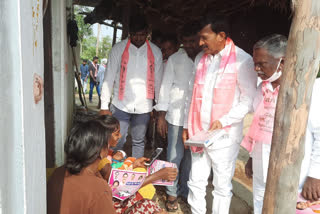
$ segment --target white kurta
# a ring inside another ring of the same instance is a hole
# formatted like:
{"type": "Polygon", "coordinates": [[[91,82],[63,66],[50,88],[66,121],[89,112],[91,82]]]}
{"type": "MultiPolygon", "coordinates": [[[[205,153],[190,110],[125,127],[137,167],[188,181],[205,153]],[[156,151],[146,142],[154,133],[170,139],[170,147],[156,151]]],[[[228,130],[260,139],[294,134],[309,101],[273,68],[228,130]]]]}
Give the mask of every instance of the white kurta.
{"type": "Polygon", "coordinates": [[[183,126],[184,121],[184,117],[185,99],[188,89],[190,78],[191,78],[194,66],[192,59],[188,57],[188,56],[184,49],[180,49],[180,50],[171,56],[169,58],[166,64],[163,76],[160,92],[158,104],[154,107],[156,111],[166,111],[166,118],[167,122],[173,125],[178,126],[183,126]]]}
{"type": "MultiPolygon", "coordinates": [[[[257,78],[256,72],[254,70],[252,57],[241,49],[236,46],[236,67],[238,72],[237,75],[237,84],[233,104],[231,110],[219,120],[222,123],[223,127],[231,125],[230,136],[235,142],[240,143],[242,135],[243,119],[249,111],[251,107],[254,95],[256,90],[257,78]]],[[[211,124],[211,114],[213,95],[213,90],[216,84],[222,54],[224,53],[225,49],[222,50],[222,51],[214,56],[211,56],[211,63],[208,67],[208,70],[206,74],[205,83],[203,91],[203,100],[201,110],[201,120],[203,129],[208,130],[211,124]]],[[[194,78],[195,78],[196,66],[195,66],[193,72],[192,79],[190,80],[188,94],[186,98],[186,102],[184,122],[184,128],[188,129],[188,114],[192,97],[194,78]]],[[[197,65],[203,55],[203,51],[196,56],[195,65],[197,65]]]]}
{"type": "MultiPolygon", "coordinates": [[[[306,134],[305,149],[305,155],[303,160],[301,168],[299,186],[299,192],[301,192],[306,178],[307,176],[315,178],[320,180],[320,116],[319,112],[320,106],[320,79],[317,79],[314,86],[313,91],[306,134]]],[[[263,200],[268,170],[269,160],[271,148],[271,144],[264,144],[261,142],[255,142],[255,145],[251,154],[251,156],[253,159],[253,184],[254,206],[254,214],[261,214],[262,212],[263,200]]],[[[263,97],[260,84],[256,94],[255,99],[253,103],[253,110],[255,111],[258,107],[259,103],[262,101],[263,97]]],[[[273,88],[269,86],[269,90],[273,90],[273,88]]]]}
{"type": "MultiPolygon", "coordinates": [[[[232,186],[231,182],[234,172],[236,159],[238,154],[240,141],[242,136],[242,123],[243,119],[251,107],[254,94],[256,90],[257,78],[254,68],[251,56],[236,46],[236,55],[237,83],[232,107],[228,114],[219,119],[223,126],[231,125],[228,137],[218,142],[220,144],[218,149],[210,147],[204,150],[204,154],[200,154],[192,153],[192,164],[190,176],[188,184],[189,190],[188,200],[193,214],[202,214],[206,213],[206,202],[205,198],[207,182],[211,169],[213,170],[213,184],[215,187],[213,193],[214,200],[212,213],[217,214],[228,214],[232,195],[232,186]]],[[[210,121],[211,117],[212,101],[214,96],[213,91],[217,82],[217,78],[220,66],[221,57],[225,50],[211,57],[211,62],[206,73],[205,82],[203,92],[203,100],[201,110],[201,120],[202,126],[205,130],[209,129],[212,121],[210,121]]],[[[188,116],[192,95],[194,79],[197,65],[204,53],[200,53],[196,58],[195,65],[186,100],[186,108],[184,122],[184,128],[188,128],[188,116]]]]}
{"type": "MultiPolygon", "coordinates": [[[[131,42],[129,49],[129,60],[127,68],[125,91],[123,100],[119,100],[118,98],[120,75],[120,70],[122,55],[128,41],[127,39],[118,43],[111,49],[108,60],[104,81],[102,86],[101,101],[101,110],[108,110],[112,98],[112,104],[124,112],[139,114],[151,112],[153,108],[153,102],[151,99],[147,99],[146,87],[147,81],[147,44],[145,43],[139,48],[135,47],[131,42]]],[[[159,48],[150,42],[150,45],[154,56],[155,62],[155,99],[158,98],[163,70],[162,67],[162,54],[159,48]]]]}

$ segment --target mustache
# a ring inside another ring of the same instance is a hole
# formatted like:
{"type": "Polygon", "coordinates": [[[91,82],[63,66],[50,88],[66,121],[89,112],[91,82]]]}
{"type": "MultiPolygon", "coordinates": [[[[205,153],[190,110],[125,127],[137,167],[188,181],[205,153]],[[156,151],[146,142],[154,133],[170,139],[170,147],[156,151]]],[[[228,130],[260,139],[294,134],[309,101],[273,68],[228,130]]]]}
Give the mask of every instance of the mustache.
{"type": "Polygon", "coordinates": [[[257,71],[257,74],[264,75],[264,72],[260,71],[257,71]]]}
{"type": "Polygon", "coordinates": [[[207,45],[203,45],[199,47],[203,48],[201,49],[208,48],[208,46],[207,45]]]}

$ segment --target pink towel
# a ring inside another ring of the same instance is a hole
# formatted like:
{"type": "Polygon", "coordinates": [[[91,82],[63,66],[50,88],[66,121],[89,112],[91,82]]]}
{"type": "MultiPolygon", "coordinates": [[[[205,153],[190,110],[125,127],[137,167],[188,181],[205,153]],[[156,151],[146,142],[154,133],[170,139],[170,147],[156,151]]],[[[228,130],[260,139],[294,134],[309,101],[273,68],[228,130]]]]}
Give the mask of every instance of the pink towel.
{"type": "MultiPolygon", "coordinates": [[[[216,85],[213,92],[214,94],[212,104],[211,119],[211,123],[216,120],[218,120],[229,112],[231,108],[233,103],[237,79],[236,59],[235,46],[232,40],[229,37],[226,42],[225,51],[220,63],[220,67],[217,80],[216,85]]],[[[198,132],[202,131],[201,116],[201,110],[203,95],[203,90],[205,82],[206,73],[209,65],[208,59],[208,55],[204,54],[201,59],[197,67],[194,85],[193,90],[192,100],[189,113],[188,122],[188,133],[190,138],[198,132]]],[[[194,152],[199,153],[203,153],[203,148],[193,147],[190,149],[194,152]]],[[[228,130],[229,127],[223,127],[228,130]]]]}
{"type": "Polygon", "coordinates": [[[279,89],[279,85],[274,91],[275,92],[270,91],[267,87],[268,82],[262,82],[262,89],[263,99],[260,103],[257,109],[254,113],[253,121],[247,134],[244,138],[241,144],[244,148],[250,152],[253,150],[255,142],[261,142],[265,144],[271,144],[273,131],[274,119],[279,89]]]}
{"type": "MultiPolygon", "coordinates": [[[[146,41],[147,45],[147,85],[146,87],[147,99],[154,99],[154,73],[155,69],[154,56],[149,42],[148,40],[146,41]]],[[[130,39],[129,39],[122,55],[120,71],[120,75],[119,90],[118,98],[119,100],[123,100],[124,95],[125,91],[126,81],[127,68],[129,60],[129,48],[131,43],[130,39]]]]}

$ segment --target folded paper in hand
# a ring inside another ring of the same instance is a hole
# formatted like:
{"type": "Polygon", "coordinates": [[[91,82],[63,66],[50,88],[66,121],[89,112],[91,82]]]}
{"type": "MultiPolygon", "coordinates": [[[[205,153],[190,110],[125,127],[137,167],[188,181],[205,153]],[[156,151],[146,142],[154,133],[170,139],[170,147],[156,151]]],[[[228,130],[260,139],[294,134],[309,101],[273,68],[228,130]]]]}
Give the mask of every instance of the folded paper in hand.
{"type": "Polygon", "coordinates": [[[225,136],[228,136],[228,133],[223,129],[218,129],[220,130],[208,131],[203,130],[197,133],[192,137],[185,142],[186,147],[187,146],[204,147],[206,148],[210,146],[220,139],[221,138],[225,136]]]}

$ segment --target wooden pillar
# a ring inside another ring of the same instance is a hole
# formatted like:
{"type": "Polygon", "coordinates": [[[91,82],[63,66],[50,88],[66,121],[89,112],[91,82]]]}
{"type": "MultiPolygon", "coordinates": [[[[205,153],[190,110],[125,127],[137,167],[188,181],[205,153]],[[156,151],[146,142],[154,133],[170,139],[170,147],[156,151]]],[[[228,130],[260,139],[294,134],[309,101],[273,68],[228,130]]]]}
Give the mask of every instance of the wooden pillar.
{"type": "Polygon", "coordinates": [[[319,68],[320,52],[320,0],[302,0],[293,2],[294,16],[290,31],[287,50],[286,58],[278,100],[276,112],[268,174],[263,210],[263,214],[274,214],[295,213],[297,194],[301,164],[304,154],[304,145],[306,128],[312,88],[319,68]]]}
{"type": "Polygon", "coordinates": [[[117,30],[117,23],[114,23],[113,25],[113,27],[114,25],[113,30],[114,28],[113,35],[112,45],[113,47],[116,42],[117,30]]]}
{"type": "Polygon", "coordinates": [[[46,167],[51,168],[55,167],[55,142],[54,111],[54,100],[53,85],[52,52],[52,42],[51,37],[52,39],[51,8],[51,0],[47,0],[47,7],[46,12],[43,19],[44,35],[43,37],[44,41],[44,83],[45,81],[44,88],[44,107],[45,113],[44,117],[45,121],[46,157],[46,167]]]}
{"type": "Polygon", "coordinates": [[[99,51],[100,37],[101,26],[98,22],[97,31],[97,35],[96,50],[96,56],[98,56],[99,55],[99,51]]]}

